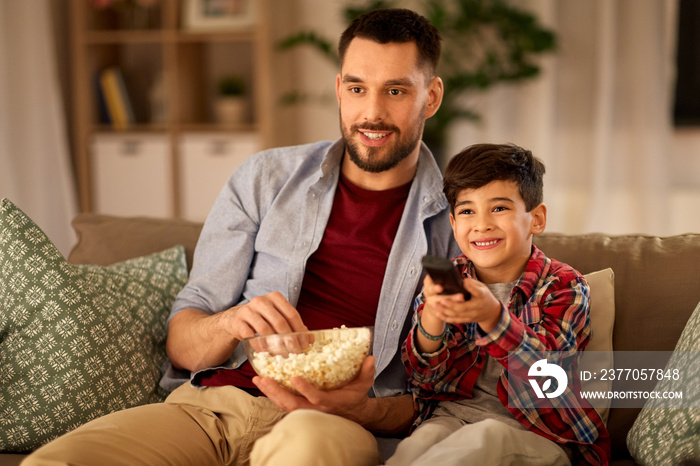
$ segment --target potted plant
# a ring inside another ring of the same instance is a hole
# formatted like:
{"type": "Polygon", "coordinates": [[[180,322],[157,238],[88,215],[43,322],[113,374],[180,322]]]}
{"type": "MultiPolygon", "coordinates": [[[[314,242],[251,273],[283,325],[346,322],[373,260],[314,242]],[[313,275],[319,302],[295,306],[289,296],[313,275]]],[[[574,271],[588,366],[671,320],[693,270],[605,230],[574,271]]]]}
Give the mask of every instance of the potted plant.
{"type": "Polygon", "coordinates": [[[216,116],[218,122],[224,124],[240,124],[246,122],[248,118],[248,102],[246,85],[243,79],[237,76],[229,75],[220,79],[217,86],[217,98],[215,106],[216,116]]]}

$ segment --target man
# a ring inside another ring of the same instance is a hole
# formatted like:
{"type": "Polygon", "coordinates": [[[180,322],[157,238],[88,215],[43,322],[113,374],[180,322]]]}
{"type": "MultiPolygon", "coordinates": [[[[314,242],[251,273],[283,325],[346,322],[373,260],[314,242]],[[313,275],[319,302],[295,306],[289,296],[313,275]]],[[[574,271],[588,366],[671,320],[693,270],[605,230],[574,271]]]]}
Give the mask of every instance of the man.
{"type": "Polygon", "coordinates": [[[74,462],[86,459],[95,464],[319,464],[377,464],[381,459],[374,435],[403,435],[412,423],[414,411],[398,349],[408,331],[410,306],[420,284],[422,255],[429,253],[451,257],[459,252],[450,232],[448,204],[442,193],[439,169],[421,140],[424,122],[438,110],[443,94],[442,80],[434,75],[440,52],[440,34],[424,18],[408,10],[377,10],[357,19],[340,37],[341,70],[336,80],[342,140],[273,150],[254,155],[231,176],[215,203],[200,237],[189,283],[178,296],[171,314],[166,348],[172,365],[162,384],[175,389],[164,404],[144,406],[112,414],[92,422],[35,452],[27,464],[42,464],[45,458],[74,462]],[[375,325],[374,354],[366,359],[357,378],[340,389],[323,393],[299,378],[292,381],[298,397],[270,380],[255,376],[238,342],[253,335],[341,326],[375,325]]]}

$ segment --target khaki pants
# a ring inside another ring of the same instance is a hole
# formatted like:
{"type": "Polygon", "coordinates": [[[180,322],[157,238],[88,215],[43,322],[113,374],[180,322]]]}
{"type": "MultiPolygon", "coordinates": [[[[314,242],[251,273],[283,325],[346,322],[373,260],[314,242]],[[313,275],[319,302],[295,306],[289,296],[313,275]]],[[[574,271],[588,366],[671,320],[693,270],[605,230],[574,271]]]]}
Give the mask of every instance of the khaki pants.
{"type": "Polygon", "coordinates": [[[113,413],[92,421],[43,446],[26,459],[22,465],[232,465],[375,465],[381,462],[376,441],[370,433],[357,424],[340,417],[309,410],[299,410],[288,414],[278,408],[265,397],[254,397],[234,387],[214,387],[198,389],[185,384],[173,392],[164,403],[147,405],[113,413]]]}
{"type": "Polygon", "coordinates": [[[437,416],[426,420],[407,438],[400,442],[394,455],[386,462],[386,466],[437,466],[493,465],[506,466],[567,466],[571,464],[565,450],[556,443],[529,431],[512,427],[504,423],[492,419],[488,419],[472,424],[467,424],[457,418],[437,416]]]}

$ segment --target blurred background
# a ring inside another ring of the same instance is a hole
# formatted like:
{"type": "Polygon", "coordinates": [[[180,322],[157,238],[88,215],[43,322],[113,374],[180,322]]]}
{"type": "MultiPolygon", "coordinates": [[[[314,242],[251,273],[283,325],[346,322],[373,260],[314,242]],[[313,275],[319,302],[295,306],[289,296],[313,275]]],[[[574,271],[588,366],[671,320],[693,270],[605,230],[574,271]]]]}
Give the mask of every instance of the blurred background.
{"type": "MultiPolygon", "coordinates": [[[[373,2],[337,0],[0,0],[0,198],[7,197],[37,222],[65,255],[75,241],[69,222],[80,211],[132,216],[178,217],[201,222],[229,173],[245,158],[264,148],[339,138],[334,82],[338,69],[331,56],[320,52],[322,39],[334,45],[346,25],[348,7],[366,7],[373,2]],[[281,51],[278,44],[305,31],[307,40],[281,51]]],[[[549,208],[548,231],[575,234],[591,232],[667,235],[700,231],[700,113],[693,116],[692,91],[700,88],[700,72],[689,70],[691,94],[678,94],[678,50],[698,58],[698,34],[683,35],[683,23],[700,24],[694,0],[510,0],[506,1],[408,0],[392,4],[423,12],[437,3],[448,9],[468,3],[482,23],[473,49],[492,40],[494,5],[505,4],[499,19],[516,17],[521,25],[552,33],[553,47],[531,55],[529,62],[539,70],[526,79],[495,80],[487,86],[476,85],[450,98],[449,103],[479,117],[451,121],[435,151],[440,165],[465,146],[479,142],[511,142],[530,149],[546,163],[545,202],[549,208]]]]}

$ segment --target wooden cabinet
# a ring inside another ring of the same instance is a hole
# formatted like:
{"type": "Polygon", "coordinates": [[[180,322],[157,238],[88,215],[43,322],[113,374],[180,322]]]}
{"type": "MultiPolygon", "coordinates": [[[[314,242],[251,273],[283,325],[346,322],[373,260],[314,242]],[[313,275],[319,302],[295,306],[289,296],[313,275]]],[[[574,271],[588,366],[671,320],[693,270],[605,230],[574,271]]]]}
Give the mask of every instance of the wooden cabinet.
{"type": "Polygon", "coordinates": [[[181,138],[179,150],[179,164],[180,182],[179,190],[182,199],[181,216],[186,219],[196,221],[204,221],[210,209],[213,202],[231,173],[235,169],[260,146],[258,135],[252,132],[233,135],[221,134],[188,134],[181,138]]]}
{"type": "MultiPolygon", "coordinates": [[[[73,73],[73,108],[74,154],[81,210],[122,215],[153,215],[167,217],[203,218],[214,200],[198,192],[196,184],[211,179],[209,173],[229,173],[247,156],[270,145],[272,103],[270,60],[271,49],[267,0],[247,0],[255,9],[251,24],[237,24],[233,21],[214,22],[189,30],[193,0],[160,0],[149,8],[125,9],[126,5],[139,3],[122,1],[109,8],[96,8],[92,0],[71,0],[73,73]],[[101,71],[116,66],[121,72],[132,104],[134,120],[124,128],[117,129],[105,119],[104,105],[101,109],[98,90],[101,71]],[[224,76],[240,76],[246,85],[249,108],[247,120],[235,123],[219,123],[216,118],[217,84],[224,76]],[[225,141],[224,156],[217,158],[206,150],[198,151],[197,147],[215,147],[225,141]],[[152,181],[152,190],[143,185],[152,181]],[[226,147],[236,148],[228,155],[226,147]]],[[[204,186],[202,191],[211,191],[211,186],[204,186]]]]}
{"type": "Polygon", "coordinates": [[[168,137],[156,134],[132,134],[127,135],[118,134],[95,134],[90,150],[92,155],[94,188],[93,195],[95,211],[124,216],[148,216],[163,217],[173,210],[172,194],[173,190],[171,154],[168,137]]]}

